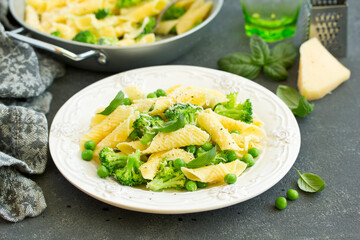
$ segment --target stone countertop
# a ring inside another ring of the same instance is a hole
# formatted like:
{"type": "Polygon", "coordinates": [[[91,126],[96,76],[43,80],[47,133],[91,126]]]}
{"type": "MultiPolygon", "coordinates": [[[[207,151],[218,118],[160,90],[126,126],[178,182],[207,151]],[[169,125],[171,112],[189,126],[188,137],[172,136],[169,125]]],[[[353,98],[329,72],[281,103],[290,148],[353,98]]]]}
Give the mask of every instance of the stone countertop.
{"type": "MultiPolygon", "coordinates": [[[[351,79],[322,99],[315,101],[315,111],[304,118],[297,118],[302,138],[300,153],[293,167],[281,181],[264,193],[248,201],[222,209],[199,213],[176,215],[162,215],[141,213],[125,210],[108,205],[85,194],[69,183],[56,168],[50,156],[45,174],[31,178],[43,189],[48,207],[41,215],[35,218],[28,218],[21,222],[13,224],[0,219],[0,239],[157,239],[340,239],[360,239],[360,193],[359,189],[360,151],[360,99],[359,95],[360,85],[360,49],[358,45],[360,38],[360,1],[353,0],[349,2],[348,17],[348,57],[339,60],[352,71],[351,79]],[[277,197],[284,196],[289,188],[297,189],[296,182],[298,178],[296,170],[316,173],[326,181],[326,188],[322,193],[310,194],[299,191],[299,199],[293,202],[288,202],[288,207],[281,212],[274,208],[274,202],[277,197]]],[[[235,51],[249,51],[248,46],[249,38],[245,35],[243,18],[240,3],[236,0],[226,0],[221,11],[208,30],[203,40],[189,52],[170,64],[194,65],[217,69],[216,61],[219,57],[235,51]]],[[[53,83],[49,90],[53,95],[51,110],[47,117],[50,125],[58,109],[74,94],[88,85],[110,75],[110,74],[84,71],[68,66],[66,75],[53,83]]],[[[279,84],[261,75],[254,81],[274,92],[279,84]]],[[[288,80],[280,84],[296,87],[298,64],[298,59],[291,69],[288,80]]],[[[302,31],[298,31],[293,41],[297,44],[302,31]]]]}

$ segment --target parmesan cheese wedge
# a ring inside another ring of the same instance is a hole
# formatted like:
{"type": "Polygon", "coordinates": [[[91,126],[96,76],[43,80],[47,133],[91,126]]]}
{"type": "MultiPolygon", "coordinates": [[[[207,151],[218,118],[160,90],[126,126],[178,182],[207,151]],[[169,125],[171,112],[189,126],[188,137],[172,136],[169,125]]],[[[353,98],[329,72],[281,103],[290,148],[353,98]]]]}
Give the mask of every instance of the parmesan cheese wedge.
{"type": "Polygon", "coordinates": [[[336,88],[342,83],[350,78],[350,70],[341,64],[320,42],[317,38],[313,38],[301,44],[300,51],[300,61],[298,77],[298,87],[301,94],[308,100],[314,100],[322,98],[336,88]]]}

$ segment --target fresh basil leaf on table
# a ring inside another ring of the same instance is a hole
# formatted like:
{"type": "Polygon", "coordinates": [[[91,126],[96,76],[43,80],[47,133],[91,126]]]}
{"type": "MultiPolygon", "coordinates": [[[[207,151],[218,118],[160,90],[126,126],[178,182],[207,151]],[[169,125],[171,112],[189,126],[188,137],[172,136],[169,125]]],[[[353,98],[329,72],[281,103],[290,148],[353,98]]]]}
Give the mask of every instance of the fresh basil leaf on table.
{"type": "Polygon", "coordinates": [[[282,64],[278,62],[273,62],[275,63],[265,64],[263,68],[264,74],[275,81],[283,81],[287,79],[288,77],[288,73],[286,69],[282,64]]]}
{"type": "Polygon", "coordinates": [[[250,39],[250,47],[253,57],[254,62],[258,65],[263,66],[266,62],[267,60],[270,56],[270,49],[266,42],[260,37],[257,35],[252,35],[252,37],[250,39]]]}
{"type": "Polygon", "coordinates": [[[290,42],[283,42],[274,46],[271,50],[271,55],[273,59],[273,61],[279,62],[281,64],[286,68],[289,68],[294,62],[297,56],[297,50],[295,46],[290,42]]]}
{"type": "Polygon", "coordinates": [[[119,91],[117,95],[115,97],[106,108],[101,112],[97,114],[105,115],[108,115],[112,113],[117,107],[123,104],[124,100],[124,93],[121,91],[119,91]]]}
{"type": "Polygon", "coordinates": [[[302,174],[298,171],[297,171],[300,176],[300,177],[298,180],[298,186],[302,191],[309,192],[319,192],[325,189],[325,183],[318,175],[311,173],[306,173],[302,174]]]}
{"type": "Polygon", "coordinates": [[[251,79],[255,79],[263,68],[265,75],[276,81],[283,81],[287,79],[288,75],[287,70],[293,63],[297,55],[297,48],[290,42],[283,42],[276,45],[271,50],[266,42],[257,35],[252,35],[250,39],[250,47],[252,54],[238,52],[224,56],[218,60],[218,65],[220,69],[226,71],[251,79]]]}
{"type": "Polygon", "coordinates": [[[286,105],[290,108],[294,115],[301,117],[305,117],[307,114],[311,113],[314,109],[314,104],[310,104],[298,91],[290,87],[283,85],[279,85],[276,92],[276,95],[285,102],[286,105]]]}
{"type": "Polygon", "coordinates": [[[216,146],[209,150],[209,151],[204,153],[198,157],[186,164],[186,167],[191,168],[199,168],[205,166],[210,165],[213,160],[215,159],[216,155],[216,146]]]}
{"type": "Polygon", "coordinates": [[[250,54],[237,52],[237,53],[230,54],[219,59],[218,62],[219,69],[229,72],[242,76],[249,79],[255,79],[261,71],[261,67],[257,65],[252,62],[252,57],[250,54]]]}

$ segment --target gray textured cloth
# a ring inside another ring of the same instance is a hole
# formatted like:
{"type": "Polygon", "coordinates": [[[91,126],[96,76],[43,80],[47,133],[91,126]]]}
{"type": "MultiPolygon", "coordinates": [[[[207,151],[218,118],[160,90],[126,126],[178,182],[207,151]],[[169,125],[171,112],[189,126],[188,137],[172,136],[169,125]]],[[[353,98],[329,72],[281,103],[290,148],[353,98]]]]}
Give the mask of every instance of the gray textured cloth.
{"type": "Polygon", "coordinates": [[[64,67],[52,59],[37,53],[32,47],[27,44],[11,40],[6,34],[2,23],[8,28],[12,27],[11,23],[6,19],[8,0],[0,0],[0,116],[0,216],[8,221],[17,222],[28,216],[33,217],[38,215],[47,207],[41,188],[29,178],[33,174],[40,174],[44,172],[47,160],[48,144],[48,124],[44,114],[48,112],[52,96],[46,89],[52,83],[53,79],[64,74],[64,67]]]}

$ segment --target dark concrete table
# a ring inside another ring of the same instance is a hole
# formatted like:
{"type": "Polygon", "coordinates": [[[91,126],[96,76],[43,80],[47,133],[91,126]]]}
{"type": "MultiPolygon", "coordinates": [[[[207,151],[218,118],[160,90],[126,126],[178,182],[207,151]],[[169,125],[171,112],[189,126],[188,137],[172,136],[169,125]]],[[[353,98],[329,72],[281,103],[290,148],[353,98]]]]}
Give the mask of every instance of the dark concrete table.
{"type": "MultiPolygon", "coordinates": [[[[246,202],[223,209],[206,212],[182,215],[159,215],[134,212],[114,207],[93,199],[70,184],[59,172],[50,157],[45,174],[31,178],[43,189],[48,206],[43,214],[35,218],[28,218],[19,223],[13,224],[0,220],[0,239],[176,239],[184,238],[189,239],[360,239],[360,193],[359,189],[360,151],[359,139],[360,99],[359,95],[360,85],[360,49],[358,45],[360,37],[360,1],[351,0],[349,11],[348,57],[340,60],[353,71],[351,79],[324,98],[315,102],[315,111],[305,118],[297,118],[301,130],[302,142],[300,153],[294,166],[280,182],[263,194],[246,202]],[[326,188],[322,193],[308,194],[301,192],[298,200],[288,203],[287,210],[279,211],[274,208],[274,202],[277,197],[284,196],[287,189],[296,187],[298,176],[295,169],[320,175],[326,182],[326,188]]],[[[235,51],[248,51],[248,38],[244,32],[241,8],[238,0],[226,0],[223,8],[201,43],[184,56],[169,64],[183,64],[217,68],[216,62],[219,57],[235,51]]],[[[68,98],[86,86],[109,75],[109,74],[89,72],[67,67],[67,74],[54,82],[50,89],[54,97],[48,119],[50,125],[56,112],[68,98]]],[[[298,66],[297,61],[290,71],[289,79],[282,84],[296,87],[298,66]]],[[[260,76],[255,81],[274,92],[279,84],[260,76]]]]}

